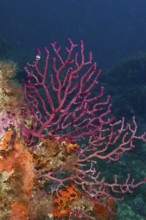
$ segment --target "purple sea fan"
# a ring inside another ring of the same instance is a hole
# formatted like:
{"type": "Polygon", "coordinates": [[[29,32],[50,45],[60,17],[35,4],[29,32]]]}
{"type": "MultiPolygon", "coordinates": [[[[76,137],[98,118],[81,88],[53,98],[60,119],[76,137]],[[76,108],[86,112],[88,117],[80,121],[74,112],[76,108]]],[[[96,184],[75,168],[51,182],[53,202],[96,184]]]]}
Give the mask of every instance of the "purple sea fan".
{"type": "Polygon", "coordinates": [[[24,105],[24,117],[26,121],[30,122],[28,126],[23,126],[22,130],[26,140],[28,136],[28,142],[35,144],[41,140],[47,139],[51,142],[60,145],[64,142],[67,147],[68,143],[82,145],[78,152],[74,152],[76,160],[71,160],[72,170],[66,171],[66,160],[62,160],[58,169],[54,171],[53,169],[47,170],[42,174],[40,173],[40,178],[45,178],[57,183],[57,190],[65,186],[68,181],[75,184],[87,195],[99,199],[103,197],[122,200],[121,195],[132,191],[133,189],[146,182],[146,177],[138,182],[131,178],[131,174],[127,174],[126,180],[120,183],[116,175],[114,176],[113,180],[110,184],[97,168],[97,164],[98,160],[118,161],[123,153],[132,150],[135,146],[135,140],[139,140],[146,141],[146,132],[141,135],[137,135],[137,124],[134,116],[131,123],[125,123],[125,118],[115,121],[111,114],[111,110],[110,95],[104,96],[104,87],[98,85],[98,80],[102,70],[97,71],[97,65],[93,60],[91,51],[86,61],[83,41],[78,45],[73,43],[69,38],[69,46],[62,50],[62,48],[57,46],[56,42],[52,43],[50,50],[45,47],[45,60],[43,64],[41,51],[38,48],[36,58],[32,64],[28,63],[25,68],[27,75],[27,79],[23,80],[25,102],[24,105]],[[111,197],[111,190],[113,193],[111,197]],[[61,175],[65,173],[66,175],[61,175]]]}
{"type": "Polygon", "coordinates": [[[101,129],[103,125],[108,124],[114,119],[109,116],[111,111],[110,96],[104,97],[104,87],[97,86],[99,77],[101,73],[101,70],[97,70],[96,62],[93,62],[92,54],[90,51],[87,60],[85,59],[84,44],[82,40],[80,45],[74,44],[70,38],[69,41],[69,47],[66,47],[64,52],[60,49],[62,48],[57,46],[56,42],[52,43],[50,51],[45,47],[45,62],[43,65],[41,58],[42,55],[40,49],[36,49],[38,53],[36,59],[32,64],[28,63],[25,69],[27,73],[27,80],[23,81],[24,91],[24,95],[27,102],[25,105],[26,110],[33,115],[33,121],[31,129],[26,129],[26,133],[30,136],[41,138],[50,137],[56,137],[62,140],[73,142],[81,138],[89,137],[96,130],[101,129]],[[42,65],[44,66],[42,71],[42,65]]]}

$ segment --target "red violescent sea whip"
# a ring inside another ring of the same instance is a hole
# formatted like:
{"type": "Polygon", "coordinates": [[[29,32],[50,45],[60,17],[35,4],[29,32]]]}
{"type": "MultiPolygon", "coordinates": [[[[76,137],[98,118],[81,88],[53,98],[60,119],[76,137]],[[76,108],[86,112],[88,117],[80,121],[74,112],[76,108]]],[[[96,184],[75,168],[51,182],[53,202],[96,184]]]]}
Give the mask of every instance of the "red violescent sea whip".
{"type": "MultiPolygon", "coordinates": [[[[116,121],[112,115],[111,109],[110,96],[104,96],[104,87],[98,85],[98,80],[102,70],[97,71],[97,67],[96,62],[93,62],[92,53],[85,57],[84,44],[82,40],[79,44],[74,44],[72,40],[68,39],[70,45],[63,50],[60,46],[58,47],[56,42],[52,43],[50,49],[45,48],[45,53],[41,53],[40,49],[37,49],[37,55],[35,60],[32,64],[28,63],[26,68],[27,78],[23,80],[24,93],[25,101],[22,113],[25,123],[21,123],[21,134],[24,140],[30,148],[31,153],[35,155],[35,158],[46,158],[42,166],[38,165],[35,172],[38,179],[49,182],[56,196],[54,199],[54,216],[60,217],[65,214],[77,215],[81,208],[74,208],[73,202],[80,199],[87,198],[96,204],[104,204],[104,198],[115,200],[116,199],[122,199],[122,195],[128,192],[145,182],[146,178],[137,183],[128,173],[125,181],[121,183],[118,182],[117,176],[115,176],[112,183],[107,182],[106,178],[102,177],[102,173],[97,168],[97,164],[98,160],[118,161],[124,152],[132,150],[135,146],[135,140],[139,140],[146,141],[146,132],[139,136],[137,134],[137,125],[134,116],[131,124],[125,122],[124,116],[121,120],[116,121]],[[75,195],[70,202],[71,196],[68,191],[74,191],[75,195]],[[78,199],[76,194],[80,195],[78,199]],[[46,153],[42,156],[43,151],[46,153]]],[[[94,205],[94,209],[98,208],[94,205]]]]}

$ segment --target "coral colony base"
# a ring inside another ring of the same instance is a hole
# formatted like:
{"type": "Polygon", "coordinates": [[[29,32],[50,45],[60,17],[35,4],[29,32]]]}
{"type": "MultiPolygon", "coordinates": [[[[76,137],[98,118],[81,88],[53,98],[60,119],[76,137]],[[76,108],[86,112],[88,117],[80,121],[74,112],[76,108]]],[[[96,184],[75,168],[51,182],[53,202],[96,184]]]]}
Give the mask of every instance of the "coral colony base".
{"type": "Polygon", "coordinates": [[[56,42],[52,43],[50,49],[45,48],[45,54],[41,54],[40,49],[37,49],[37,55],[35,60],[31,65],[29,62],[25,68],[27,75],[23,81],[23,89],[14,81],[15,65],[12,61],[1,61],[0,64],[0,202],[0,219],[20,220],[35,219],[64,219],[75,220],[80,219],[89,220],[91,219],[112,220],[116,219],[117,208],[114,200],[122,200],[125,193],[132,192],[133,189],[146,182],[146,179],[137,182],[128,174],[122,182],[119,181],[116,175],[112,178],[112,182],[108,182],[97,167],[98,160],[117,161],[124,152],[132,150],[135,146],[135,140],[139,140],[146,141],[146,133],[137,136],[137,125],[134,116],[130,125],[123,118],[117,122],[112,116],[110,100],[110,96],[105,97],[104,92],[104,88],[98,85],[98,79],[102,70],[97,71],[96,62],[93,62],[91,51],[85,59],[84,44],[82,40],[79,46],[69,39],[69,46],[62,50],[62,48],[57,46],[56,42]]]}

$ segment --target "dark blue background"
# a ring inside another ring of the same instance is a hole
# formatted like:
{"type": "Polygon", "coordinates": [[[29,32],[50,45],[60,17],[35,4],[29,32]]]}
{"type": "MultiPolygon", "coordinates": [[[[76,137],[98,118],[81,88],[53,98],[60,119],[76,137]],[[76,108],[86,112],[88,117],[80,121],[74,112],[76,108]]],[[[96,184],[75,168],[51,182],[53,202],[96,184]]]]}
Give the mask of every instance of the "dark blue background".
{"type": "Polygon", "coordinates": [[[15,49],[19,49],[25,52],[33,53],[33,49],[37,47],[47,46],[52,41],[57,40],[60,44],[65,45],[66,43],[66,38],[71,37],[74,41],[84,39],[87,49],[94,51],[94,58],[97,60],[101,67],[108,67],[122,58],[138,51],[146,51],[146,0],[0,0],[0,41],[8,41],[15,49]]]}

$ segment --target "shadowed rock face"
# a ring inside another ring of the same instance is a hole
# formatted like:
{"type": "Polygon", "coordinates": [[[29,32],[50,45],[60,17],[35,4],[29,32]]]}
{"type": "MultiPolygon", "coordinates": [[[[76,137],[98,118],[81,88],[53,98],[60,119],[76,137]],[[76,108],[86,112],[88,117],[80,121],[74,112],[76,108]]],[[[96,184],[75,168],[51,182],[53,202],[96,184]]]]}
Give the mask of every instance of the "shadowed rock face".
{"type": "Polygon", "coordinates": [[[146,118],[146,98],[145,100],[146,94],[146,54],[140,54],[133,56],[125,59],[116,65],[112,68],[106,73],[104,75],[103,80],[107,84],[106,87],[107,91],[111,94],[112,98],[113,108],[112,109],[114,114],[118,117],[125,116],[131,118],[132,115],[136,115],[137,117],[141,117],[146,118]]]}

